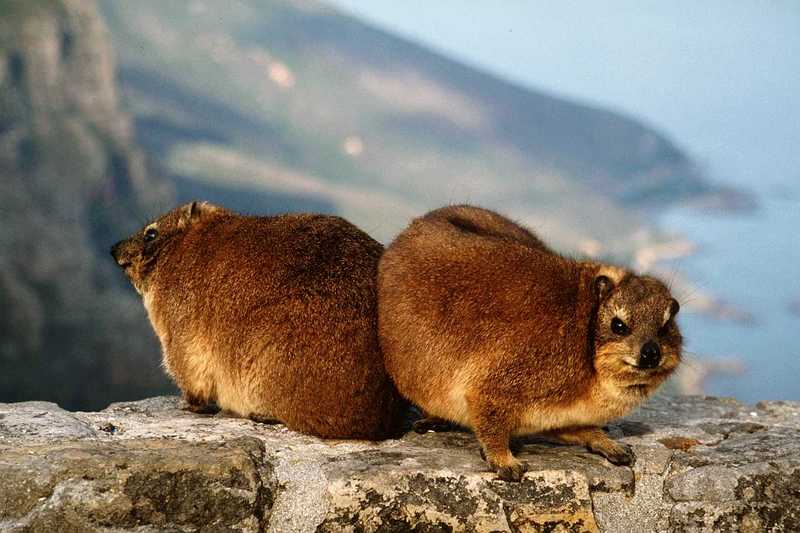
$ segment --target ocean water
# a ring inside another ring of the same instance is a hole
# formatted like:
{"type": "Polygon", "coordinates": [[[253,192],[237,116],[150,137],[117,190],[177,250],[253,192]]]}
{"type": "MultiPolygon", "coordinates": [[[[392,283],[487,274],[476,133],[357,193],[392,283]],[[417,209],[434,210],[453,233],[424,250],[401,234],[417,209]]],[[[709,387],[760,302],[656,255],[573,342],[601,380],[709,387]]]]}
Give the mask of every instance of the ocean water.
{"type": "MultiPolygon", "coordinates": [[[[663,216],[662,225],[685,234],[701,246],[696,254],[672,263],[671,268],[687,277],[700,288],[721,296],[730,304],[751,314],[754,319],[750,325],[687,312],[679,319],[689,353],[688,362],[726,359],[741,362],[742,368],[737,372],[714,371],[705,385],[705,392],[717,395],[733,396],[751,402],[768,399],[787,399],[800,400],[800,315],[789,310],[793,302],[800,301],[800,190],[786,189],[783,193],[758,197],[762,207],[755,213],[718,216],[689,209],[673,209],[663,216]]],[[[690,292],[682,297],[691,301],[690,292]]]]}

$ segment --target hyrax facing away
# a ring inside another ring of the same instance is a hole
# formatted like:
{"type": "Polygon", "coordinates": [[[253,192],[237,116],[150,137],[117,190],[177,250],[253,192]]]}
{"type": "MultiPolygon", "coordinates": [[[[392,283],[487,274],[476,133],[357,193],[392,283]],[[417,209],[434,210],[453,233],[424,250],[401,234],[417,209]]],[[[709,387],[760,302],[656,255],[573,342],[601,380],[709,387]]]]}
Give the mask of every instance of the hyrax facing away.
{"type": "Polygon", "coordinates": [[[628,448],[610,439],[599,426],[624,414],[647,398],[675,369],[681,358],[681,335],[674,319],[679,307],[663,283],[651,277],[635,275],[617,267],[568,259],[549,250],[534,234],[495,213],[468,205],[442,208],[417,219],[386,249],[379,266],[379,333],[386,366],[401,394],[424,410],[426,414],[472,428],[491,467],[505,480],[520,480],[525,466],[514,458],[509,448],[510,436],[542,432],[565,443],[584,445],[616,464],[630,464],[634,459],[628,448]]]}
{"type": "Polygon", "coordinates": [[[112,248],[112,255],[140,294],[162,346],[164,366],[180,388],[190,409],[201,412],[211,402],[236,414],[258,420],[277,420],[296,430],[326,438],[382,439],[393,433],[404,403],[385,372],[377,339],[376,274],[382,246],[347,221],[333,216],[294,214],[270,217],[242,216],[207,203],[194,202],[173,210],[112,248]]]}

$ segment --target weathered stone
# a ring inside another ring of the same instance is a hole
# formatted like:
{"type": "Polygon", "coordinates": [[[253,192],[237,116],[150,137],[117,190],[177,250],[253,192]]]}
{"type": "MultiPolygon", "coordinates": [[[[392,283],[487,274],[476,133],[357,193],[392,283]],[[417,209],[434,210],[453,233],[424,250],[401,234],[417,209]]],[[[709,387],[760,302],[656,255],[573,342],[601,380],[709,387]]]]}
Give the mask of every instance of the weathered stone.
{"type": "Polygon", "coordinates": [[[772,401],[752,407],[727,399],[696,397],[656,398],[625,420],[611,424],[610,433],[633,447],[637,460],[633,468],[615,466],[580,448],[556,445],[533,437],[517,442],[518,456],[530,466],[521,484],[500,482],[480,459],[476,439],[468,432],[408,434],[402,438],[378,443],[321,440],[289,431],[283,425],[265,425],[223,415],[203,416],[181,411],[178,398],[163,397],[112,405],[97,413],[69,413],[49,403],[0,404],[0,527],[1,531],[364,531],[783,531],[800,530],[800,404],[772,401]]]}
{"type": "Polygon", "coordinates": [[[636,532],[664,531],[668,530],[668,520],[671,504],[664,499],[663,490],[663,478],[658,475],[645,473],[641,467],[634,465],[637,471],[635,491],[630,495],[617,492],[611,493],[595,493],[592,498],[595,516],[602,531],[636,532]]]}
{"type": "Polygon", "coordinates": [[[95,432],[91,425],[70,413],[60,408],[55,403],[32,401],[13,404],[0,404],[0,445],[9,440],[23,439],[29,442],[69,438],[87,438],[95,436],[95,432]]]}
{"type": "Polygon", "coordinates": [[[109,527],[126,528],[149,525],[164,529],[176,528],[230,530],[258,530],[268,518],[275,489],[275,481],[261,441],[251,438],[241,438],[223,442],[189,443],[175,440],[153,439],[106,442],[92,440],[0,448],[0,468],[8,488],[0,490],[0,529],[12,531],[90,531],[109,527]]]}
{"type": "Polygon", "coordinates": [[[732,500],[734,496],[734,489],[738,479],[738,473],[733,469],[722,466],[710,465],[691,469],[683,473],[668,478],[665,488],[669,496],[676,501],[700,501],[723,502],[732,500]]]}

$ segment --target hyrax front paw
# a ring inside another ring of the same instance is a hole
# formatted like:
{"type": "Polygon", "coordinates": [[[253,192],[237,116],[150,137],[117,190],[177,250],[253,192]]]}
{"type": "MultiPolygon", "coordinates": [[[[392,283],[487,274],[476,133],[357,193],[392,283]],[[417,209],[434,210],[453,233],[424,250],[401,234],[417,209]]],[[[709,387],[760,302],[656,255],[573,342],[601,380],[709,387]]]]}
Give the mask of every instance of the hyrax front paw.
{"type": "Polygon", "coordinates": [[[515,459],[512,463],[505,465],[491,465],[493,469],[497,472],[499,478],[505,481],[516,482],[520,482],[524,474],[528,468],[526,463],[519,461],[515,459]]]}
{"type": "Polygon", "coordinates": [[[527,464],[512,457],[508,460],[502,461],[495,461],[486,458],[486,454],[481,447],[480,454],[482,459],[487,462],[493,471],[497,472],[499,478],[505,481],[515,482],[519,482],[528,468],[527,464]]]}
{"type": "Polygon", "coordinates": [[[594,446],[590,448],[590,451],[602,455],[610,462],[615,465],[624,466],[632,466],[635,462],[635,456],[630,446],[626,444],[611,441],[601,446],[594,446]]]}

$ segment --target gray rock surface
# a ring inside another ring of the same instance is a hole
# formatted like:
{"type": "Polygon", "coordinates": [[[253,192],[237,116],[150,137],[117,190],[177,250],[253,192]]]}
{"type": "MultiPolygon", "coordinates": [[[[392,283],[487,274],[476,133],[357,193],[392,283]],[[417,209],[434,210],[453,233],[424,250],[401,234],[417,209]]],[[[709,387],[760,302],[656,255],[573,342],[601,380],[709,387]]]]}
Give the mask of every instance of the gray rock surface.
{"type": "Polygon", "coordinates": [[[45,401],[0,405],[0,531],[71,531],[573,531],[800,531],[800,402],[763,402],[750,407],[729,399],[705,397],[658,397],[627,418],[609,426],[611,433],[632,446],[638,458],[633,468],[616,466],[579,448],[555,445],[533,438],[522,440],[520,455],[531,467],[521,484],[499,482],[479,458],[477,441],[467,432],[414,434],[382,442],[324,441],[295,433],[280,425],[269,426],[222,415],[200,416],[181,410],[179,398],[163,397],[113,405],[98,413],[69,413],[45,401]]]}

